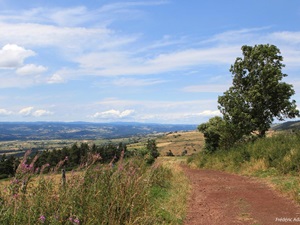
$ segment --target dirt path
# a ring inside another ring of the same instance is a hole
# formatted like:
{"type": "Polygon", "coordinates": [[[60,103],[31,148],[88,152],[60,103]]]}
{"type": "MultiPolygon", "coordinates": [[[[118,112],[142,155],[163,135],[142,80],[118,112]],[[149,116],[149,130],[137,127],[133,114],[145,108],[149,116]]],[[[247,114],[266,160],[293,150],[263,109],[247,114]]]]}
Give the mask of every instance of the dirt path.
{"type": "Polygon", "coordinates": [[[293,202],[281,196],[269,187],[253,178],[239,176],[217,171],[193,169],[183,166],[184,171],[190,180],[192,187],[192,191],[188,205],[187,217],[184,224],[187,225],[232,225],[236,224],[255,225],[294,224],[300,224],[300,208],[293,202]]]}

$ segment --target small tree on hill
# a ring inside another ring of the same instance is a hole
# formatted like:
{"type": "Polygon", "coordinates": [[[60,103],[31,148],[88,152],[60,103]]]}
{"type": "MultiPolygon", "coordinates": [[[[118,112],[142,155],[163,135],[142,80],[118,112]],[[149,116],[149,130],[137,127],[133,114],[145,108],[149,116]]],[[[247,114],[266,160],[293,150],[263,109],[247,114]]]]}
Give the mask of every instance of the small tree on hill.
{"type": "Polygon", "coordinates": [[[148,139],[146,146],[146,148],[148,152],[146,156],[146,160],[148,164],[152,164],[155,160],[160,154],[159,155],[158,149],[156,143],[156,141],[154,140],[148,139]]]}
{"type": "Polygon", "coordinates": [[[280,81],[288,75],[282,73],[282,68],[286,65],[282,64],[283,57],[280,55],[280,51],[276,46],[267,44],[268,45],[242,46],[243,58],[238,57],[235,62],[231,67],[230,71],[233,75],[233,85],[224,94],[218,98],[219,108],[225,121],[235,127],[236,131],[241,134],[248,135],[254,131],[258,131],[258,136],[263,138],[275,118],[282,120],[285,118],[294,118],[299,116],[299,111],[296,106],[296,100],[289,100],[295,92],[292,85],[280,81]]]}

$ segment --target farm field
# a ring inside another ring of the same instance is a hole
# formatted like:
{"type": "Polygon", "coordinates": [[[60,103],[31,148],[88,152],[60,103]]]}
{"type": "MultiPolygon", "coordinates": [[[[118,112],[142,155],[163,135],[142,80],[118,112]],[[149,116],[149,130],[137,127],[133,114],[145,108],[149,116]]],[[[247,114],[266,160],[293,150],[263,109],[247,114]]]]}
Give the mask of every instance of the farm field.
{"type": "MultiPolygon", "coordinates": [[[[197,131],[189,131],[187,132],[171,132],[159,135],[155,138],[157,146],[161,156],[166,156],[170,151],[175,155],[173,156],[191,155],[200,152],[203,148],[204,143],[204,139],[203,134],[197,131]],[[184,154],[182,153],[185,152],[184,154]]],[[[146,143],[147,139],[148,138],[144,138],[139,141],[139,142],[127,145],[127,148],[132,151],[140,149],[144,147],[146,143]]]]}

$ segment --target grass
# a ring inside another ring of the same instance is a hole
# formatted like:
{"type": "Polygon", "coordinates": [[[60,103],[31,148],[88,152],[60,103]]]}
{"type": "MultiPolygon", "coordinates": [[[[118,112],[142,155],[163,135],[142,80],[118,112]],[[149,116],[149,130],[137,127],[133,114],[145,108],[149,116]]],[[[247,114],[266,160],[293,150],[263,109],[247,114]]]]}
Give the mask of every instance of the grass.
{"type": "Polygon", "coordinates": [[[109,164],[107,165],[96,163],[95,156],[91,156],[91,161],[83,168],[66,174],[66,183],[63,184],[61,174],[57,173],[49,174],[35,174],[35,167],[22,167],[26,162],[26,155],[17,171],[16,177],[1,183],[0,196],[0,224],[104,224],[108,225],[123,224],[182,224],[185,214],[185,202],[188,190],[187,185],[187,181],[180,169],[165,162],[166,160],[160,160],[151,166],[147,165],[143,159],[136,157],[129,159],[122,158],[116,165],[109,164]]]}
{"type": "Polygon", "coordinates": [[[158,212],[157,210],[158,215],[164,218],[166,224],[182,224],[186,214],[187,199],[190,189],[189,181],[184,174],[180,165],[182,158],[168,157],[161,157],[158,159],[158,163],[162,164],[163,168],[165,168],[170,171],[172,175],[169,180],[169,185],[167,189],[165,189],[162,187],[156,187],[155,192],[161,197],[153,199],[158,207],[158,212]]]}

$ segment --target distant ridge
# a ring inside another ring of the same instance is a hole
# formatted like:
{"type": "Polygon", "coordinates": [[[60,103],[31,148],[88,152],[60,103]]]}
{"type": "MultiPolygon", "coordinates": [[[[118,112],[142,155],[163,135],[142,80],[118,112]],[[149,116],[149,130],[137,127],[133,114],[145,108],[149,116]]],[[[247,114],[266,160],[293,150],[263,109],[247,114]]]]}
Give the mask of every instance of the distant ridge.
{"type": "Polygon", "coordinates": [[[270,129],[275,130],[288,130],[292,129],[296,130],[300,130],[300,122],[299,120],[297,121],[290,121],[278,124],[276,124],[270,129]]]}
{"type": "Polygon", "coordinates": [[[71,139],[76,139],[80,140],[87,139],[104,139],[121,138],[165,132],[186,131],[195,130],[198,125],[184,124],[159,124],[149,123],[127,122],[97,123],[77,121],[79,122],[0,122],[0,141],[25,140],[36,140],[71,139]]]}

